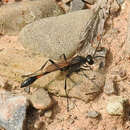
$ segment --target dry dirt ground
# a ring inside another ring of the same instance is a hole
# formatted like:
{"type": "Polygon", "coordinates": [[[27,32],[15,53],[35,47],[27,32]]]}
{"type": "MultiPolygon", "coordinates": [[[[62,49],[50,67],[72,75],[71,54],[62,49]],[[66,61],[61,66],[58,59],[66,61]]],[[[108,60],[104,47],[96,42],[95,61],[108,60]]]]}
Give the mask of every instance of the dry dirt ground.
{"type": "MultiPolygon", "coordinates": [[[[110,116],[106,111],[106,103],[109,96],[103,93],[99,97],[87,104],[82,101],[75,99],[71,99],[70,104],[71,109],[68,113],[66,110],[66,99],[64,98],[54,96],[54,99],[58,102],[58,106],[53,110],[54,114],[51,119],[41,116],[37,122],[42,121],[43,119],[45,127],[49,130],[106,130],[130,130],[130,110],[127,110],[129,107],[128,105],[126,109],[126,115],[124,117],[118,116],[110,116]],[[92,119],[87,117],[87,111],[91,111],[92,109],[101,113],[101,117],[98,119],[92,119]],[[75,102],[76,106],[77,107],[72,103],[75,102]]],[[[106,76],[111,77],[118,72],[122,73],[126,73],[125,79],[119,79],[117,75],[117,83],[116,85],[118,89],[118,95],[125,97],[128,99],[130,99],[130,60],[126,57],[124,52],[127,33],[128,12],[130,9],[130,2],[125,2],[125,3],[121,12],[119,15],[108,22],[109,28],[106,34],[103,39],[103,46],[109,49],[109,53],[107,57],[106,76]]],[[[24,49],[21,44],[17,42],[17,36],[9,36],[3,35],[5,36],[0,36],[0,75],[6,79],[8,79],[14,84],[11,90],[15,90],[17,92],[21,92],[19,85],[22,79],[18,77],[28,71],[32,72],[38,68],[42,63],[41,58],[24,49]]],[[[130,100],[128,102],[130,105],[130,100]]]]}

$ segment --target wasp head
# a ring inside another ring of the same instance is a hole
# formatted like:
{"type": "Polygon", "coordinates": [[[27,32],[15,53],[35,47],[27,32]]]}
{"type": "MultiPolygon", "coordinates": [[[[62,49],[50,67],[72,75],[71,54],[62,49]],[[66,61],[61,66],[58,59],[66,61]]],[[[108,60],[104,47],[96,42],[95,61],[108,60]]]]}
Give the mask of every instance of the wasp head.
{"type": "Polygon", "coordinates": [[[86,60],[87,61],[89,65],[93,65],[94,63],[93,57],[91,55],[87,55],[86,60]]]}

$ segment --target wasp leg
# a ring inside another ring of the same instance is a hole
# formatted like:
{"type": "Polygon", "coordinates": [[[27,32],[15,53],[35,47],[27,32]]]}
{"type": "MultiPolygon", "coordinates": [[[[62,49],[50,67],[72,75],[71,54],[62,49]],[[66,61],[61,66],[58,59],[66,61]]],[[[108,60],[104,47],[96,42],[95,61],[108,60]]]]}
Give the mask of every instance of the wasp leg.
{"type": "Polygon", "coordinates": [[[54,65],[60,70],[62,71],[62,69],[52,60],[50,59],[48,60],[43,64],[41,68],[34,72],[30,74],[26,75],[22,75],[22,77],[28,77],[34,75],[38,72],[44,69],[44,67],[48,64],[46,63],[50,62],[54,65]]]}
{"type": "Polygon", "coordinates": [[[69,103],[67,90],[67,77],[65,80],[65,86],[64,87],[66,95],[67,101],[67,113],[69,110],[69,103]]]}
{"type": "Polygon", "coordinates": [[[64,87],[66,95],[67,101],[67,112],[69,112],[69,97],[67,91],[67,78],[71,79],[70,78],[70,74],[71,76],[72,72],[70,72],[66,75],[65,82],[65,86],[64,87]]]}
{"type": "MultiPolygon", "coordinates": [[[[66,76],[64,89],[65,89],[66,96],[67,100],[67,112],[69,112],[69,97],[67,91],[67,78],[71,79],[70,80],[72,79],[68,76],[66,76]]],[[[77,109],[80,111],[76,104],[76,103],[73,102],[77,109]]],[[[75,85],[76,84],[75,81],[72,81],[75,85]]]]}
{"type": "Polygon", "coordinates": [[[58,64],[56,64],[53,60],[49,59],[49,63],[50,61],[54,66],[55,64],[55,67],[59,69],[61,71],[63,71],[62,68],[59,67],[58,64]]]}
{"type": "Polygon", "coordinates": [[[45,67],[48,62],[47,60],[42,66],[41,68],[34,72],[30,74],[24,75],[21,76],[23,77],[28,77],[33,75],[40,71],[45,67]]]}
{"type": "Polygon", "coordinates": [[[65,62],[67,63],[67,59],[65,54],[63,53],[60,57],[61,59],[63,55],[63,57],[65,62]]]}
{"type": "Polygon", "coordinates": [[[67,91],[67,78],[71,80],[75,85],[77,83],[71,79],[70,76],[73,72],[71,71],[67,73],[69,74],[66,75],[65,82],[65,86],[64,87],[66,95],[67,101],[67,111],[69,111],[69,97],[67,91]]]}
{"type": "Polygon", "coordinates": [[[86,64],[84,65],[82,65],[84,66],[80,68],[81,71],[81,69],[88,70],[92,70],[91,66],[89,66],[86,64]],[[87,69],[87,68],[88,68],[89,69],[87,69]]]}
{"type": "Polygon", "coordinates": [[[91,80],[84,72],[84,70],[82,70],[83,75],[88,79],[91,80]]]}

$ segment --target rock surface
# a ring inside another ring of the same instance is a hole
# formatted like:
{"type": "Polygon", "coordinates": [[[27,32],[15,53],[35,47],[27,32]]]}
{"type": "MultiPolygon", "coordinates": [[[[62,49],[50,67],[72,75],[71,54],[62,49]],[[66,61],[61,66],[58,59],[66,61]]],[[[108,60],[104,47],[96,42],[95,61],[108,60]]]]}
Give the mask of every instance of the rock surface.
{"type": "MultiPolygon", "coordinates": [[[[87,77],[85,77],[81,71],[79,74],[75,74],[75,72],[70,78],[72,79],[68,79],[67,82],[67,89],[69,97],[71,97],[79,99],[85,101],[86,103],[90,101],[95,99],[101,92],[104,85],[104,78],[105,78],[101,73],[97,72],[86,71],[84,72],[87,77]]],[[[55,93],[53,94],[61,96],[66,96],[64,88],[65,82],[63,76],[57,72],[56,77],[49,81],[49,87],[47,84],[46,87],[48,87],[48,91],[51,93],[55,93]]]]}
{"type": "Polygon", "coordinates": [[[3,4],[0,8],[0,32],[4,34],[8,34],[12,35],[16,34],[26,25],[44,17],[52,16],[56,16],[57,15],[62,14],[62,12],[53,0],[35,0],[33,1],[26,1],[15,3],[4,5],[3,4]]]}
{"type": "Polygon", "coordinates": [[[120,96],[113,96],[111,97],[110,97],[106,107],[107,112],[111,115],[123,115],[124,113],[124,108],[125,110],[124,106],[124,103],[128,100],[120,96]]]}
{"type": "Polygon", "coordinates": [[[25,121],[24,123],[26,117],[25,117],[26,115],[27,101],[25,97],[23,96],[14,96],[10,93],[4,90],[0,90],[0,125],[7,130],[22,130],[24,126],[25,121]]]}
{"type": "Polygon", "coordinates": [[[22,45],[26,48],[30,49],[47,57],[55,59],[59,59],[59,57],[63,54],[65,54],[67,57],[73,55],[79,45],[81,34],[82,30],[83,32],[84,27],[93,15],[93,11],[91,10],[81,10],[81,11],[70,13],[69,13],[65,15],[61,15],[57,17],[54,17],[42,19],[26,26],[23,28],[19,36],[19,40],[22,45]]]}

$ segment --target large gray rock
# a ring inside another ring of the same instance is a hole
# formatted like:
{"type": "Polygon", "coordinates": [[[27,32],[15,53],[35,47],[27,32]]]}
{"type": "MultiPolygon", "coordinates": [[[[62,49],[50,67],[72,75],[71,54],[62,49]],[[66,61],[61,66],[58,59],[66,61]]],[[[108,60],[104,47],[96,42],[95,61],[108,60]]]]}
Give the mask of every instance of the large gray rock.
{"type": "Polygon", "coordinates": [[[2,5],[0,8],[0,32],[6,34],[12,34],[12,35],[17,33],[26,25],[33,22],[34,21],[43,18],[43,17],[54,16],[61,14],[62,12],[53,0],[34,0],[32,1],[27,1],[15,3],[10,4],[6,5],[2,5]]]}
{"type": "Polygon", "coordinates": [[[39,20],[24,27],[19,36],[19,40],[23,45],[26,48],[28,48],[36,52],[38,52],[47,57],[58,59],[60,55],[64,54],[63,53],[67,56],[71,56],[75,51],[79,45],[79,43],[81,39],[81,33],[85,27],[85,26],[89,20],[90,20],[93,15],[93,11],[91,10],[80,10],[82,11],[77,11],[72,13],[64,14],[66,15],[61,15],[57,17],[52,17],[39,20]]]}

